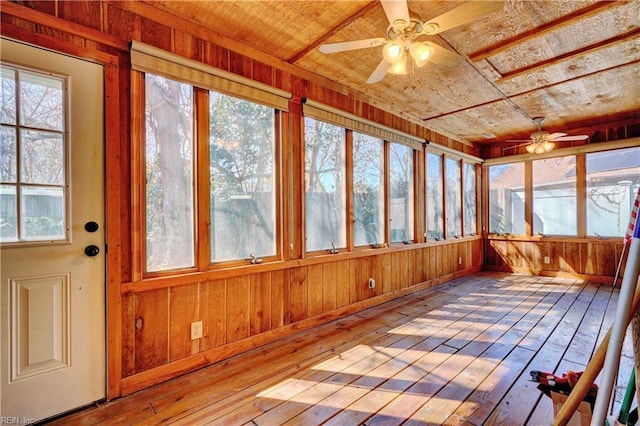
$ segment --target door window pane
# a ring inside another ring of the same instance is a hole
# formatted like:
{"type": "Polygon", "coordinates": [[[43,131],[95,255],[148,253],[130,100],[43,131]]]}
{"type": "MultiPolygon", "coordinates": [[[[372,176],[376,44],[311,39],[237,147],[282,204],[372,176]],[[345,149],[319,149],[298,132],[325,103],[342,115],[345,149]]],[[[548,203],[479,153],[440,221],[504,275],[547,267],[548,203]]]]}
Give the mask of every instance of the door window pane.
{"type": "Polygon", "coordinates": [[[509,164],[492,166],[488,167],[489,183],[489,213],[490,217],[489,226],[489,232],[496,234],[510,234],[525,235],[524,204],[525,200],[524,187],[524,163],[509,164]]]}
{"type": "Polygon", "coordinates": [[[145,77],[146,97],[146,138],[145,142],[146,202],[146,271],[158,271],[189,267],[194,266],[193,185],[192,135],[193,121],[192,107],[193,99],[191,86],[147,73],[145,77]]]}
{"type": "Polygon", "coordinates": [[[21,220],[22,238],[25,240],[36,240],[47,239],[56,240],[63,239],[65,235],[65,204],[63,188],[22,186],[21,189],[21,220]]]}
{"type": "Polygon", "coordinates": [[[464,183],[464,231],[465,235],[475,234],[477,231],[476,219],[477,221],[476,208],[476,164],[463,163],[464,183]]]}
{"type": "Polygon", "coordinates": [[[68,175],[66,161],[68,153],[66,131],[65,106],[67,102],[64,89],[66,82],[64,78],[22,69],[3,64],[1,68],[2,84],[2,98],[0,141],[0,242],[39,241],[55,241],[68,239],[67,186],[68,175]]]}
{"type": "Polygon", "coordinates": [[[384,143],[381,139],[359,133],[353,132],[353,186],[354,208],[354,242],[356,246],[371,245],[384,242],[384,157],[383,153],[384,143]]]}
{"type": "Polygon", "coordinates": [[[413,154],[413,149],[405,145],[394,143],[390,143],[390,212],[391,242],[406,242],[414,240],[414,186],[413,177],[414,173],[413,154]]]}
{"type": "Polygon", "coordinates": [[[15,127],[9,126],[2,126],[0,129],[0,181],[5,182],[17,182],[17,145],[16,141],[17,139],[15,127]]]}
{"type": "Polygon", "coordinates": [[[21,130],[21,181],[26,183],[39,184],[52,184],[63,185],[65,181],[64,152],[64,143],[62,134],[45,131],[21,130]]]}
{"type": "Polygon", "coordinates": [[[629,222],[630,214],[640,182],[640,148],[636,147],[619,150],[586,154],[586,183],[587,187],[586,204],[587,235],[594,236],[624,236],[629,222]]]}
{"type": "Polygon", "coordinates": [[[16,110],[17,106],[16,99],[16,80],[17,82],[16,70],[8,67],[1,67],[0,69],[2,81],[1,92],[1,101],[2,103],[0,113],[0,121],[4,124],[16,124],[16,110]]]}
{"type": "Polygon", "coordinates": [[[61,131],[64,129],[64,110],[63,85],[61,79],[53,79],[48,76],[21,71],[20,88],[20,125],[28,127],[46,129],[61,131]]]}
{"type": "Polygon", "coordinates": [[[345,159],[345,130],[337,126],[306,117],[305,122],[305,186],[306,190],[305,205],[306,251],[324,250],[346,246],[346,202],[345,179],[346,172],[345,159]]]}
{"type": "Polygon", "coordinates": [[[444,221],[443,194],[443,157],[441,154],[427,153],[426,159],[427,163],[426,168],[426,203],[427,239],[440,240],[443,238],[444,221]]]}
{"type": "Polygon", "coordinates": [[[577,232],[576,187],[576,156],[567,156],[533,161],[532,165],[533,185],[533,233],[544,235],[566,235],[575,236],[577,232]]]}
{"type": "Polygon", "coordinates": [[[275,112],[272,108],[210,91],[209,95],[210,137],[209,146],[210,150],[211,262],[248,258],[251,255],[259,257],[276,255],[276,242],[275,238],[276,224],[276,194],[274,185],[275,139],[275,112]]]}
{"type": "Polygon", "coordinates": [[[446,160],[446,186],[447,230],[447,238],[457,237],[462,235],[462,200],[461,177],[461,165],[459,160],[448,158],[446,160]]]}

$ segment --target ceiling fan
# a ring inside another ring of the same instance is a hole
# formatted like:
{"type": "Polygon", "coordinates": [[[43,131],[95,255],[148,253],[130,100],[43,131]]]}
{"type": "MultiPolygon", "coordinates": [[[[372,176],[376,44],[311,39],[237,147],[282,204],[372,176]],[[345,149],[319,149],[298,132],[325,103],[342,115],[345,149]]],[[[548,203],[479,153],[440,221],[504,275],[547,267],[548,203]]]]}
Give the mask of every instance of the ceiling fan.
{"type": "Polygon", "coordinates": [[[369,77],[366,83],[374,83],[383,79],[387,72],[395,74],[407,74],[407,51],[417,67],[421,67],[431,60],[436,63],[451,67],[458,65],[464,60],[460,55],[429,41],[418,41],[419,37],[434,35],[458,26],[465,24],[502,9],[504,1],[486,1],[472,0],[456,8],[426,22],[418,15],[408,10],[407,0],[380,0],[382,6],[390,25],[387,29],[386,38],[381,37],[361,40],[324,44],[319,47],[320,51],[325,54],[382,46],[383,59],[369,77]]]}
{"type": "Polygon", "coordinates": [[[555,146],[555,142],[572,141],[580,141],[588,139],[589,135],[581,135],[569,136],[565,133],[549,133],[548,131],[542,130],[542,123],[546,117],[536,117],[532,119],[537,126],[538,131],[532,132],[529,140],[508,140],[505,142],[526,142],[523,144],[509,147],[504,149],[512,149],[524,145],[526,145],[525,149],[530,153],[541,154],[552,150],[555,146]]]}

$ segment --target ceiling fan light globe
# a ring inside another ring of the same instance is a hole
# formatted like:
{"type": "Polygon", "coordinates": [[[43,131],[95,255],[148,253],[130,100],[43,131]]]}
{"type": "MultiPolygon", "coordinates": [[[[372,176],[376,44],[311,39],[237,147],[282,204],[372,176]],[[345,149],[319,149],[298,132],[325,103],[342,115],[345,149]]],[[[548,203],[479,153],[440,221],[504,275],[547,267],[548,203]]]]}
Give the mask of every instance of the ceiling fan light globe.
{"type": "Polygon", "coordinates": [[[537,144],[537,145],[534,152],[537,154],[542,154],[546,152],[545,148],[543,144],[537,144]]]}
{"type": "Polygon", "coordinates": [[[542,146],[545,152],[548,152],[552,150],[555,146],[554,142],[546,141],[542,144],[542,146]]]}
{"type": "Polygon", "coordinates": [[[395,61],[397,62],[392,63],[388,70],[389,73],[393,74],[402,75],[406,75],[407,73],[406,61],[406,57],[404,57],[400,60],[395,61]]]}
{"type": "Polygon", "coordinates": [[[525,148],[528,153],[532,154],[534,153],[536,149],[536,144],[534,143],[528,144],[525,148]]]}
{"type": "Polygon", "coordinates": [[[416,64],[416,66],[421,67],[425,65],[429,60],[433,53],[433,47],[427,45],[421,42],[412,42],[410,48],[410,53],[416,64]]]}
{"type": "Polygon", "coordinates": [[[392,64],[401,60],[404,56],[404,46],[402,42],[398,40],[394,40],[386,43],[383,49],[383,57],[388,63],[392,64]]]}

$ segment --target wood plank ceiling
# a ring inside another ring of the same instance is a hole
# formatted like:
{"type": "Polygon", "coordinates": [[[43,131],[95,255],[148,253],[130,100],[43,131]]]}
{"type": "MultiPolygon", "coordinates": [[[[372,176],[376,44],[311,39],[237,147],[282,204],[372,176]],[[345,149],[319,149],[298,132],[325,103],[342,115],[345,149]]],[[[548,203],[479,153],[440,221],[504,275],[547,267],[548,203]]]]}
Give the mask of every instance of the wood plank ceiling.
{"type": "MultiPolygon", "coordinates": [[[[589,1],[507,0],[500,11],[433,36],[420,37],[464,56],[464,62],[450,69],[432,61],[422,68],[410,69],[407,75],[388,74],[379,83],[367,84],[366,80],[381,60],[382,46],[334,54],[323,54],[318,49],[319,44],[340,42],[385,36],[389,23],[379,1],[274,0],[252,1],[152,1],[147,4],[211,29],[226,38],[323,77],[340,83],[361,94],[377,106],[459,140],[483,144],[515,139],[526,139],[536,128],[531,118],[544,115],[543,129],[573,134],[586,133],[593,127],[640,124],[640,1],[589,1]]],[[[408,8],[426,21],[461,6],[465,1],[408,1],[408,8]]]]}

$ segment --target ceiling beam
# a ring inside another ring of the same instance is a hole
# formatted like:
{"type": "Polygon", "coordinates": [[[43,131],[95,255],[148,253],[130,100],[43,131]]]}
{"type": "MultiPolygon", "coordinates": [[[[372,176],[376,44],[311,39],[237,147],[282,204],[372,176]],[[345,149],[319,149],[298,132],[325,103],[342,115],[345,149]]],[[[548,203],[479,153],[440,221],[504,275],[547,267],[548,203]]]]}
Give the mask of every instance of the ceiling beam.
{"type": "Polygon", "coordinates": [[[635,39],[640,33],[640,28],[635,28],[627,32],[573,51],[554,57],[517,69],[503,73],[501,78],[500,78],[495,82],[500,83],[529,72],[535,71],[553,64],[571,59],[580,57],[608,47],[612,44],[627,41],[631,39],[635,39]]]}
{"type": "Polygon", "coordinates": [[[488,58],[525,42],[531,39],[543,36],[547,34],[569,26],[576,22],[593,16],[602,13],[604,10],[628,3],[624,1],[608,1],[600,1],[549,22],[541,25],[519,34],[517,36],[507,39],[469,55],[469,59],[475,62],[488,58]]]}
{"type": "Polygon", "coordinates": [[[379,6],[379,2],[369,2],[364,7],[357,11],[346,19],[300,51],[285,61],[292,64],[293,64],[324,42],[355,20],[361,17],[374,8],[379,6]]]}

